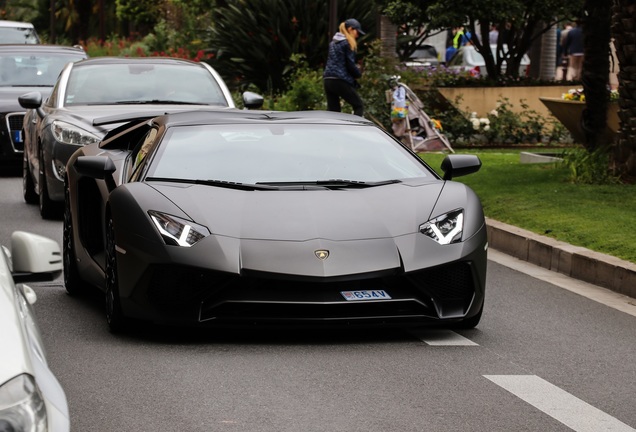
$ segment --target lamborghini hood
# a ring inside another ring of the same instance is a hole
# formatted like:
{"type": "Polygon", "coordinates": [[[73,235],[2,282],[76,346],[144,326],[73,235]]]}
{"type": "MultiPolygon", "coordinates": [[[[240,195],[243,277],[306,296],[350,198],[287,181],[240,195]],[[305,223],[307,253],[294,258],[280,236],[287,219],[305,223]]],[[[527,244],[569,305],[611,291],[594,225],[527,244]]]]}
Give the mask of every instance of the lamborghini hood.
{"type": "Polygon", "coordinates": [[[289,241],[305,241],[313,239],[322,239],[336,241],[391,238],[416,232],[421,224],[428,220],[444,186],[444,182],[435,181],[416,184],[396,184],[360,189],[276,191],[245,191],[198,185],[189,186],[160,184],[151,185],[180,208],[195,222],[207,226],[213,234],[242,239],[289,241]]]}

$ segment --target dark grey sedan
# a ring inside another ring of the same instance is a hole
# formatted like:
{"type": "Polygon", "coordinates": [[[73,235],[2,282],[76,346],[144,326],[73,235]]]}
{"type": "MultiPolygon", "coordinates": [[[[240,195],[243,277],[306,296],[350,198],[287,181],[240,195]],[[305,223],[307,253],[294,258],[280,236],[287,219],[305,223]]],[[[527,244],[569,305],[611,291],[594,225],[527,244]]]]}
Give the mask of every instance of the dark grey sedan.
{"type": "MultiPolygon", "coordinates": [[[[205,63],[171,58],[127,58],[99,57],[67,65],[62,72],[49,98],[42,103],[42,95],[36,91],[19,97],[20,104],[29,110],[25,122],[24,140],[25,164],[23,172],[24,198],[27,203],[39,203],[42,218],[54,218],[60,216],[64,197],[64,180],[66,163],[71,154],[84,145],[97,143],[110,130],[118,125],[116,121],[110,121],[109,118],[136,113],[143,115],[164,113],[196,109],[230,109],[235,107],[231,94],[222,79],[213,68],[205,63]]],[[[246,106],[258,106],[251,103],[246,100],[246,106]]]]}

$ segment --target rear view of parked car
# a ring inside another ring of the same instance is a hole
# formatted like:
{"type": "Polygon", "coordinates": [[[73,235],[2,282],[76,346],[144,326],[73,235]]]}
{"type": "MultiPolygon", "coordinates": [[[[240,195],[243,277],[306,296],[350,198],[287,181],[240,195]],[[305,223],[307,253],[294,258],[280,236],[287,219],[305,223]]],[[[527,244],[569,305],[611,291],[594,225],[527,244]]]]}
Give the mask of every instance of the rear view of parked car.
{"type": "Polygon", "coordinates": [[[439,56],[437,51],[434,46],[425,44],[421,46],[416,50],[413,53],[405,63],[404,62],[405,66],[413,68],[436,68],[439,64],[439,56]]]}
{"type": "MultiPolygon", "coordinates": [[[[455,54],[447,64],[448,69],[459,72],[469,72],[476,77],[486,77],[488,74],[485,61],[482,55],[477,51],[473,45],[466,45],[459,48],[455,54]]],[[[524,55],[519,66],[519,76],[524,77],[528,75],[530,66],[530,59],[528,55],[524,55]]],[[[490,45],[493,56],[496,60],[497,52],[497,45],[490,45]]],[[[508,49],[505,44],[502,48],[505,54],[508,49]]],[[[502,66],[502,71],[506,70],[505,61],[502,66]]]]}
{"type": "Polygon", "coordinates": [[[11,251],[3,246],[0,252],[0,432],[68,432],[70,428],[68,405],[64,391],[52,371],[48,367],[43,343],[35,317],[33,306],[37,299],[36,291],[22,283],[54,279],[61,273],[62,263],[59,245],[53,240],[26,232],[19,231],[12,234],[11,241],[11,251]]]}

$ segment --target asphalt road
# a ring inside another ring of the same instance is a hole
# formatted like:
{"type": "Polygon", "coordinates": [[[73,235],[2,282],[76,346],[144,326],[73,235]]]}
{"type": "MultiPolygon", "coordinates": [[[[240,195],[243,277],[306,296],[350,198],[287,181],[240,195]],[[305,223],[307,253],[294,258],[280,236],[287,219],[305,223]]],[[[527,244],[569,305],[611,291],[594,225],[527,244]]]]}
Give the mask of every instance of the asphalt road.
{"type": "MultiPolygon", "coordinates": [[[[73,431],[364,431],[636,431],[636,313],[629,314],[560,287],[494,261],[489,262],[486,303],[482,323],[475,330],[455,332],[423,329],[409,332],[401,330],[277,331],[214,331],[198,332],[149,327],[123,337],[109,334],[103,315],[103,300],[98,294],[74,298],[65,294],[61,281],[32,285],[39,297],[35,306],[47,348],[49,363],[68,395],[73,431]]],[[[0,241],[7,246],[11,230],[22,229],[62,240],[62,221],[42,221],[36,208],[22,202],[20,178],[0,177],[0,241]]]]}

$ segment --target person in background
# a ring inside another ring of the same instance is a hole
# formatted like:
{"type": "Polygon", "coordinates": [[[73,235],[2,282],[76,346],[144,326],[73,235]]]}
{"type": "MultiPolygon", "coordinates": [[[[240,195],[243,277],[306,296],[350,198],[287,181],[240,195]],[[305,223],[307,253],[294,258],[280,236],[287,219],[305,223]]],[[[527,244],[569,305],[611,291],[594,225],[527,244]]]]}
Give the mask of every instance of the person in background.
{"type": "Polygon", "coordinates": [[[350,18],[340,24],[339,31],[335,33],[329,47],[328,56],[323,75],[323,80],[327,101],[327,109],[330,111],[341,112],[340,98],[352,106],[355,115],[363,116],[364,110],[363,102],[356,90],[359,86],[356,80],[363,75],[356,63],[357,40],[359,36],[365,34],[360,24],[356,19],[350,18]]]}
{"type": "Polygon", "coordinates": [[[471,36],[470,32],[465,33],[463,25],[453,30],[454,34],[453,39],[453,46],[455,49],[459,49],[459,47],[466,45],[470,40],[471,36]]]}
{"type": "Polygon", "coordinates": [[[569,22],[565,24],[564,29],[557,29],[557,69],[555,75],[555,80],[561,80],[565,81],[567,77],[568,62],[568,58],[564,51],[565,44],[565,40],[568,32],[572,29],[572,23],[569,22]]]}
{"type": "Polygon", "coordinates": [[[491,28],[489,32],[489,44],[493,45],[494,44],[496,45],[498,40],[499,34],[497,27],[498,26],[492,25],[491,24],[491,28]]]}
{"type": "Polygon", "coordinates": [[[567,80],[579,81],[581,79],[581,75],[584,55],[584,48],[582,27],[580,21],[576,21],[576,26],[569,30],[565,38],[564,53],[568,58],[567,80]]]}

